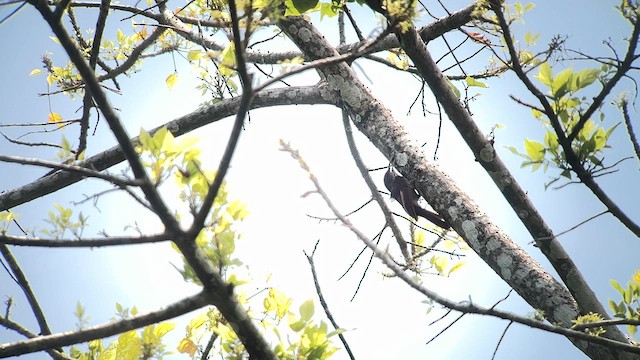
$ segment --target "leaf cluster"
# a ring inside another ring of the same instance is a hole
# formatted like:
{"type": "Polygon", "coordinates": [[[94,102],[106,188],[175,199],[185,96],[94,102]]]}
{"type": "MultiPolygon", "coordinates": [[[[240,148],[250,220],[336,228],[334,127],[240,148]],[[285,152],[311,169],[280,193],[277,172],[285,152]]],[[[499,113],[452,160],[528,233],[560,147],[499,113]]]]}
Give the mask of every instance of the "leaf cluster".
{"type": "MultiPolygon", "coordinates": [[[[603,76],[608,73],[606,68],[575,71],[571,68],[565,69],[554,76],[550,64],[546,61],[540,67],[536,78],[549,89],[547,97],[553,109],[553,114],[559,121],[562,127],[563,136],[570,134],[580,119],[588,100],[585,96],[579,97],[577,93],[593,84],[599,79],[604,81],[603,76]]],[[[532,112],[533,116],[541,122],[546,129],[543,142],[525,139],[524,146],[525,153],[521,153],[514,147],[508,147],[509,150],[525,159],[521,166],[528,167],[535,171],[541,168],[546,172],[549,166],[557,168],[561,171],[560,176],[568,179],[572,179],[571,167],[568,163],[563,149],[559,142],[558,129],[554,128],[548,114],[533,107],[532,112]]],[[[607,128],[601,125],[605,115],[601,113],[599,122],[589,118],[581,128],[571,145],[572,150],[576,155],[580,163],[590,174],[594,175],[605,169],[604,163],[604,149],[610,148],[608,141],[610,136],[619,123],[607,128]]],[[[557,178],[546,184],[546,187],[560,179],[557,178]]]]}
{"type": "Polygon", "coordinates": [[[70,208],[66,208],[58,204],[54,204],[55,211],[51,209],[48,213],[48,218],[44,221],[52,226],[48,229],[41,230],[42,233],[57,239],[58,238],[62,238],[68,231],[75,237],[79,239],[82,238],[82,232],[88,224],[88,218],[80,211],[74,220],[73,217],[73,210],[70,208]]]}
{"type": "MultiPolygon", "coordinates": [[[[617,303],[613,300],[609,298],[609,307],[614,312],[613,316],[617,318],[635,320],[640,320],[640,269],[633,276],[631,281],[628,283],[626,288],[624,288],[615,280],[610,280],[612,287],[618,291],[622,299],[617,303]]],[[[633,325],[627,325],[628,330],[633,336],[637,330],[637,326],[633,325]]]]}
{"type": "Polygon", "coordinates": [[[133,330],[123,333],[114,341],[105,347],[101,339],[95,340],[88,342],[88,351],[83,351],[75,347],[71,348],[70,354],[72,358],[82,360],[123,360],[156,359],[161,360],[172,352],[167,351],[163,339],[166,334],[175,328],[175,324],[168,322],[161,323],[150,325],[139,331],[133,330]]]}

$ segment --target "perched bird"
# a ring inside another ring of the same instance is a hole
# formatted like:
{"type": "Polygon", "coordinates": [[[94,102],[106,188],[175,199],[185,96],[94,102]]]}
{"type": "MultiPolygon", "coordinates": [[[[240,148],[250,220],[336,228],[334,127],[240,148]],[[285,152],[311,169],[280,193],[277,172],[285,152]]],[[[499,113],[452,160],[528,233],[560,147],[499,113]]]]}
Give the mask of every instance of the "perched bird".
{"type": "Polygon", "coordinates": [[[390,166],[384,176],[384,183],[386,187],[391,193],[391,197],[400,203],[407,213],[410,216],[414,219],[421,217],[444,229],[450,229],[450,225],[439,215],[420,206],[418,202],[420,196],[417,192],[411,185],[408,180],[398,173],[390,166]]]}

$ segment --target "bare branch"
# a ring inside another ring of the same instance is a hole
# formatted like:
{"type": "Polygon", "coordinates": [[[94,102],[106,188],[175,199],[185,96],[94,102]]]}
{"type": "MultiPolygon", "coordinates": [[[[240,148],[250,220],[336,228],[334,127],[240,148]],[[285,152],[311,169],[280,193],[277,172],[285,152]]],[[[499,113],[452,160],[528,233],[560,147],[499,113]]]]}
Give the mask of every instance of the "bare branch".
{"type": "Polygon", "coordinates": [[[355,143],[353,136],[348,114],[346,110],[342,111],[343,124],[347,140],[351,154],[359,170],[361,175],[369,189],[374,199],[378,204],[384,215],[386,222],[390,228],[407,263],[411,262],[411,256],[409,253],[407,243],[404,238],[393,217],[390,210],[383,199],[369,174],[368,170],[364,164],[355,143]]]}
{"type": "MultiPolygon", "coordinates": [[[[231,162],[232,157],[234,153],[243,127],[245,117],[249,109],[254,96],[254,92],[252,88],[252,77],[247,70],[245,55],[245,47],[241,38],[238,22],[238,17],[235,0],[229,0],[229,6],[232,20],[233,34],[238,75],[241,81],[242,87],[242,94],[239,106],[226,148],[222,157],[213,182],[210,186],[200,208],[194,218],[190,231],[193,238],[200,232],[205,223],[215,199],[222,184],[231,162]]],[[[167,11],[162,6],[162,10],[167,11]]]]}
{"type": "Polygon", "coordinates": [[[101,339],[145,326],[161,322],[187,313],[203,307],[209,304],[209,296],[202,292],[169,305],[160,310],[139,315],[114,322],[85,329],[43,336],[39,336],[32,339],[6,344],[0,344],[0,358],[15,356],[86,342],[96,339],[101,339]]]}
{"type": "Polygon", "coordinates": [[[48,239],[28,237],[11,236],[0,234],[0,244],[8,245],[32,247],[63,248],[91,248],[111,246],[147,244],[168,241],[172,239],[166,234],[148,235],[137,237],[131,237],[127,236],[99,238],[93,239],[89,238],[75,239],[48,239]]]}
{"type": "MultiPolygon", "coordinates": [[[[309,263],[317,295],[327,317],[333,326],[337,330],[341,330],[341,327],[337,323],[334,318],[322,293],[316,271],[315,266],[313,259],[317,247],[319,243],[319,239],[315,245],[311,255],[308,255],[305,251],[304,253],[309,263]]],[[[347,341],[342,333],[339,333],[338,335],[350,359],[354,360],[356,358],[353,354],[347,341]]]]}
{"type": "Polygon", "coordinates": [[[40,328],[40,333],[44,335],[49,335],[51,332],[45,316],[33,291],[26,277],[14,256],[6,245],[0,243],[0,252],[7,262],[12,272],[20,287],[23,291],[27,300],[29,303],[33,313],[40,328]]]}
{"type": "MultiPolygon", "coordinates": [[[[0,210],[6,210],[33,200],[71,185],[84,178],[73,172],[56,172],[19,188],[0,193],[0,210]]],[[[298,104],[335,104],[333,99],[322,96],[327,90],[327,84],[321,84],[317,86],[293,87],[266,90],[256,95],[251,104],[251,109],[274,106],[298,104]]],[[[236,113],[240,102],[240,97],[223,100],[207,107],[168,122],[150,131],[151,135],[162,128],[166,128],[176,137],[187,133],[206,125],[223,119],[236,113]]],[[[122,150],[118,145],[80,162],[74,166],[101,171],[111,167],[125,160],[122,150]]],[[[136,144],[137,136],[130,140],[136,144]]]]}
{"type": "Polygon", "coordinates": [[[628,134],[633,147],[635,154],[636,158],[640,163],[640,145],[635,135],[628,110],[628,104],[627,100],[623,98],[620,102],[619,106],[622,110],[624,121],[627,128],[627,134],[628,134]]]}
{"type": "MultiPolygon", "coordinates": [[[[452,92],[450,86],[444,81],[443,76],[424,45],[420,43],[414,31],[410,30],[406,34],[400,35],[404,39],[405,50],[421,73],[449,117],[474,153],[478,162],[482,165],[493,180],[534,239],[539,238],[541,234],[550,240],[544,241],[537,241],[537,245],[550,261],[577,302],[581,312],[595,312],[607,317],[607,313],[570,257],[557,240],[553,237],[553,233],[524,191],[495,151],[490,140],[484,136],[472,118],[452,92]]],[[[624,335],[615,328],[607,334],[619,341],[624,341],[624,335]]],[[[514,68],[520,66],[515,60],[514,68]]],[[[512,287],[520,293],[517,286],[512,287]]],[[[563,288],[557,291],[567,291],[563,288]]],[[[531,304],[536,308],[542,307],[531,304]]],[[[506,39],[510,36],[505,34],[506,39]]]]}
{"type": "Polygon", "coordinates": [[[0,161],[4,162],[15,163],[26,165],[34,165],[74,173],[82,177],[89,177],[98,178],[109,182],[115,185],[123,187],[128,186],[140,186],[142,181],[123,178],[108,174],[96,171],[86,167],[75,165],[71,165],[38,159],[0,155],[0,161]]]}
{"type": "Polygon", "coordinates": [[[296,150],[292,149],[289,145],[281,141],[282,150],[289,152],[292,157],[297,160],[303,170],[307,173],[317,192],[323,199],[332,212],[339,218],[343,225],[353,232],[374,254],[386,266],[399,278],[412,288],[434,301],[450,309],[463,313],[485,315],[507,320],[531,327],[563,335],[571,339],[580,340],[601,345],[627,353],[640,354],[640,348],[629,344],[591,335],[563,327],[551,325],[535,320],[492,308],[481,307],[469,302],[461,303],[452,301],[426,288],[417,282],[396,264],[381,250],[376,246],[359,230],[352,225],[350,221],[341,214],[321,187],[318,180],[296,150]]]}

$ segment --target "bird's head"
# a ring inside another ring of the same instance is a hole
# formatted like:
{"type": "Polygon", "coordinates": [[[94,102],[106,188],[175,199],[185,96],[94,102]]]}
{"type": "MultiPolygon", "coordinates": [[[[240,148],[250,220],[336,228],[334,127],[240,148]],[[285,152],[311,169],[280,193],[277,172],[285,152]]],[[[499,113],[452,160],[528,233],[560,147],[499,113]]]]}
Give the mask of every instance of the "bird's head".
{"type": "Polygon", "coordinates": [[[387,171],[384,176],[384,183],[386,188],[390,191],[392,191],[393,184],[397,176],[396,171],[390,166],[389,166],[387,171]]]}

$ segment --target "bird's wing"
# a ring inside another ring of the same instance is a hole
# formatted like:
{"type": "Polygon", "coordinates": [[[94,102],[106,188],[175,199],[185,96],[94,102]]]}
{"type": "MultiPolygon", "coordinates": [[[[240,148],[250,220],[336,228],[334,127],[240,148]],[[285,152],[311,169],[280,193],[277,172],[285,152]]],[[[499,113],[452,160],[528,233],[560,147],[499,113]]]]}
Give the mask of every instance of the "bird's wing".
{"type": "Polygon", "coordinates": [[[417,200],[415,190],[412,188],[403,185],[409,185],[407,184],[398,185],[398,200],[401,204],[409,216],[415,219],[417,218],[416,206],[418,206],[416,202],[417,200]]]}

